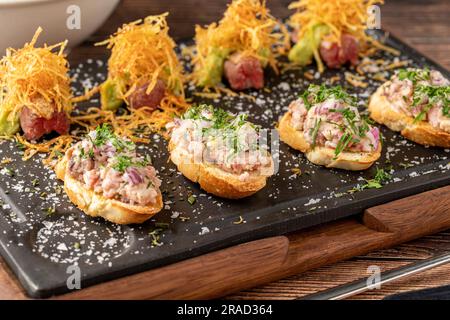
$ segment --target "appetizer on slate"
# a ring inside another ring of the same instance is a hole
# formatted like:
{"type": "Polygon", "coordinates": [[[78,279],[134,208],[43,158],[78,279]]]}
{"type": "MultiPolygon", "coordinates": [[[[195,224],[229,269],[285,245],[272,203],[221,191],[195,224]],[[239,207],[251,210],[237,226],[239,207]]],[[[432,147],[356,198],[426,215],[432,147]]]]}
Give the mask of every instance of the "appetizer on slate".
{"type": "Polygon", "coordinates": [[[37,140],[45,135],[54,131],[61,135],[68,133],[70,125],[69,115],[72,110],[70,80],[68,73],[68,63],[63,52],[67,42],[60,43],[52,46],[34,47],[42,29],[38,28],[32,40],[21,49],[8,48],[6,54],[0,61],[0,136],[12,136],[19,132],[21,128],[27,140],[37,140]]]}
{"type": "Polygon", "coordinates": [[[107,40],[96,45],[106,45],[112,51],[108,63],[108,78],[100,87],[102,109],[114,111],[124,104],[131,109],[143,109],[149,113],[154,113],[155,122],[161,119],[169,121],[173,114],[185,111],[183,68],[178,59],[174,50],[176,44],[168,34],[169,28],[166,21],[167,13],[157,16],[151,16],[123,26],[112,36],[107,40]]]}
{"type": "Polygon", "coordinates": [[[356,106],[355,99],[342,90],[339,86],[328,88],[324,86],[311,85],[298,100],[292,102],[287,113],[282,117],[278,128],[281,140],[293,148],[304,153],[310,162],[328,167],[350,170],[364,170],[370,167],[381,155],[380,133],[378,128],[371,125],[365,118],[360,115],[356,106]]]}
{"type": "Polygon", "coordinates": [[[126,138],[120,138],[113,133],[109,126],[105,125],[90,132],[87,137],[70,148],[56,166],[56,173],[58,178],[64,181],[64,188],[71,201],[87,214],[94,217],[102,217],[107,220],[119,224],[142,223],[161,210],[163,206],[161,193],[159,189],[161,182],[157,177],[156,172],[149,159],[141,157],[137,154],[135,144],[126,138]]]}
{"type": "Polygon", "coordinates": [[[325,68],[323,61],[330,68],[338,68],[347,63],[354,65],[358,63],[358,55],[370,45],[395,53],[393,49],[386,47],[366,34],[369,9],[374,4],[384,2],[379,0],[300,0],[290,4],[289,8],[297,11],[289,18],[289,25],[293,28],[292,37],[295,44],[290,51],[288,57],[290,61],[298,65],[303,66],[310,64],[314,58],[321,73],[325,68]]]}
{"type": "Polygon", "coordinates": [[[199,183],[201,188],[208,192],[221,197],[235,199],[250,196],[265,187],[267,178],[274,174],[274,165],[271,155],[259,142],[259,127],[247,121],[244,114],[236,116],[221,109],[217,109],[206,105],[201,105],[189,109],[181,118],[177,118],[166,126],[170,132],[169,150],[171,159],[181,173],[193,182],[199,183]]]}
{"type": "Polygon", "coordinates": [[[403,69],[394,75],[391,80],[383,84],[372,96],[369,103],[369,110],[371,118],[395,131],[399,131],[403,136],[419,144],[449,148],[450,144],[450,81],[443,76],[439,71],[435,71],[416,69],[403,69]]]}
{"type": "Polygon", "coordinates": [[[221,84],[223,75],[227,79],[230,86],[233,90],[242,90],[251,88],[260,89],[264,87],[264,68],[268,65],[277,72],[277,58],[289,44],[289,38],[286,34],[284,26],[278,23],[276,19],[272,17],[265,5],[265,1],[255,0],[235,0],[229,6],[222,19],[218,24],[214,23],[204,28],[197,25],[195,38],[196,48],[196,53],[193,61],[195,65],[193,75],[194,82],[201,87],[217,87],[221,84]],[[274,29],[278,26],[283,32],[275,32],[274,29]]]}

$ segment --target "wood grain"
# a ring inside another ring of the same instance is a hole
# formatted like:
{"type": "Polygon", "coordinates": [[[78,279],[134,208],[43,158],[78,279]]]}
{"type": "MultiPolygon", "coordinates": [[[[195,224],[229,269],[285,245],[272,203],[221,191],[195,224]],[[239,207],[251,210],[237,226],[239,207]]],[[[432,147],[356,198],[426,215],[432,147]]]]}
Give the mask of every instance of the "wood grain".
{"type": "MultiPolygon", "coordinates": [[[[55,297],[55,299],[206,299],[222,297],[233,292],[340,261],[378,249],[401,243],[406,239],[413,238],[445,228],[450,228],[450,198],[446,196],[450,191],[450,186],[447,186],[366,210],[362,222],[355,218],[338,221],[284,236],[274,237],[250,242],[159,268],[93,286],[55,297]],[[424,212],[420,206],[426,201],[430,201],[441,209],[437,211],[430,209],[427,224],[417,223],[424,212]],[[382,224],[387,232],[373,229],[363,221],[373,221],[367,217],[376,217],[377,224],[382,224]]],[[[23,293],[4,267],[0,272],[0,287],[4,293],[0,297],[25,298],[23,293]]],[[[327,273],[328,279],[321,282],[321,288],[339,283],[339,278],[335,279],[335,274],[327,273]]],[[[236,299],[246,294],[244,292],[229,298],[236,299]]],[[[262,289],[266,295],[271,290],[262,289]]],[[[252,292],[258,293],[258,288],[252,292]]]]}

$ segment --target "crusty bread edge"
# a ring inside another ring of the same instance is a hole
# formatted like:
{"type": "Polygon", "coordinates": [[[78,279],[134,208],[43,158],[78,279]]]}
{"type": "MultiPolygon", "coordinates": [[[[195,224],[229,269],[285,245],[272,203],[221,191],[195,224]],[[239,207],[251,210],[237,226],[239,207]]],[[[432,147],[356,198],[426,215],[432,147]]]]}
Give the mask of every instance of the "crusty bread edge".
{"type": "Polygon", "coordinates": [[[117,224],[139,224],[149,219],[161,210],[163,206],[162,194],[159,191],[156,203],[149,206],[140,206],[127,204],[113,199],[106,198],[100,194],[88,189],[81,183],[69,175],[66,169],[68,161],[73,151],[72,149],[69,149],[61,160],[56,165],[55,170],[57,177],[64,181],[64,189],[70,199],[77,207],[88,215],[94,217],[100,217],[117,224]]]}
{"type": "Polygon", "coordinates": [[[337,168],[346,170],[357,171],[368,169],[374,162],[380,158],[382,146],[380,142],[376,151],[368,153],[366,152],[342,152],[335,160],[334,150],[326,147],[319,147],[311,148],[310,144],[305,140],[302,132],[293,128],[290,124],[291,120],[291,116],[288,111],[280,120],[278,128],[280,139],[291,147],[304,153],[309,161],[315,164],[324,166],[328,168],[337,168]]]}
{"type": "Polygon", "coordinates": [[[421,121],[414,124],[414,118],[399,112],[392,108],[389,102],[382,93],[383,87],[389,83],[387,83],[378,88],[376,92],[370,98],[368,109],[370,113],[370,117],[378,123],[385,125],[390,129],[401,133],[404,137],[421,145],[434,146],[450,148],[450,133],[437,129],[426,121],[421,121]]]}
{"type": "MultiPolygon", "coordinates": [[[[195,183],[198,183],[202,189],[209,193],[223,198],[234,199],[239,199],[252,195],[266,186],[267,175],[250,174],[249,178],[244,181],[240,180],[238,175],[226,172],[215,166],[206,164],[200,161],[194,161],[192,157],[185,153],[183,149],[175,147],[173,143],[169,141],[170,160],[176,165],[178,170],[187,178],[195,183]]],[[[270,170],[273,172],[273,161],[270,170]]]]}

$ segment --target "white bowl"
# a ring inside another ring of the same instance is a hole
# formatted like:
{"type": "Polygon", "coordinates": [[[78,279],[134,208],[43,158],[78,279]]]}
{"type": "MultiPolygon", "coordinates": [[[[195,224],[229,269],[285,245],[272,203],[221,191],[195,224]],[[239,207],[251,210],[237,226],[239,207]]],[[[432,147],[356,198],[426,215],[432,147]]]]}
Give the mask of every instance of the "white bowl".
{"type": "Polygon", "coordinates": [[[83,41],[99,28],[103,24],[113,11],[120,0],[0,0],[0,58],[5,54],[6,48],[10,47],[17,48],[21,48],[25,43],[30,41],[37,28],[41,26],[44,30],[39,38],[39,45],[44,43],[53,44],[69,39],[68,47],[74,47],[83,41]],[[74,5],[80,7],[80,29],[68,29],[67,22],[69,17],[68,8],[74,5]]]}

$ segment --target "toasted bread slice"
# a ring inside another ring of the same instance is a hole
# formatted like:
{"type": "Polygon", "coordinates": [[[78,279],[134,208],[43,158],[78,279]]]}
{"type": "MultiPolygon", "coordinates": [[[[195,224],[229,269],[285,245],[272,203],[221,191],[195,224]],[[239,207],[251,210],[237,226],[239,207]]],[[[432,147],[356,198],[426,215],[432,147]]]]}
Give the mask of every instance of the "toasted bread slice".
{"type": "Polygon", "coordinates": [[[378,123],[386,125],[389,128],[394,131],[400,132],[406,138],[419,144],[439,147],[450,148],[450,133],[438,129],[434,127],[427,121],[420,121],[414,124],[414,118],[395,110],[390,104],[386,97],[382,94],[383,86],[382,86],[371,96],[368,108],[370,113],[370,117],[378,123]]]}
{"type": "Polygon", "coordinates": [[[108,199],[101,194],[87,188],[80,182],[69,175],[66,167],[74,149],[69,149],[64,156],[58,163],[55,169],[57,177],[64,181],[64,188],[70,200],[80,209],[88,215],[95,217],[100,217],[117,224],[133,224],[142,223],[150,218],[162,209],[163,205],[162,196],[159,190],[156,203],[148,206],[140,206],[127,204],[113,199],[108,199]]]}
{"type": "Polygon", "coordinates": [[[291,116],[289,112],[287,112],[280,121],[278,128],[281,140],[291,147],[304,153],[307,159],[311,162],[318,165],[322,165],[329,168],[338,168],[348,170],[356,171],[368,169],[381,155],[381,142],[378,146],[377,150],[369,153],[365,152],[341,152],[335,160],[334,150],[330,148],[319,146],[312,148],[310,144],[306,141],[302,132],[294,128],[290,125],[291,121],[291,116]]]}
{"type": "MultiPolygon", "coordinates": [[[[250,174],[248,178],[243,181],[239,179],[239,175],[233,174],[225,171],[215,166],[206,163],[194,161],[194,158],[180,148],[176,148],[172,143],[169,143],[170,158],[182,174],[190,180],[199,184],[201,188],[207,192],[223,198],[234,199],[244,198],[253,194],[260,190],[266,185],[267,175],[250,174]]],[[[272,161],[270,171],[273,171],[273,163],[272,161]]]]}

